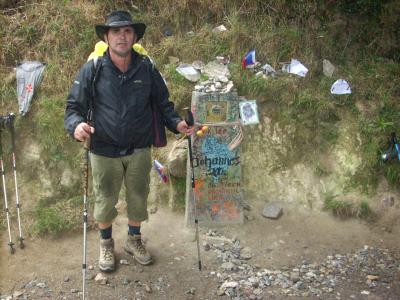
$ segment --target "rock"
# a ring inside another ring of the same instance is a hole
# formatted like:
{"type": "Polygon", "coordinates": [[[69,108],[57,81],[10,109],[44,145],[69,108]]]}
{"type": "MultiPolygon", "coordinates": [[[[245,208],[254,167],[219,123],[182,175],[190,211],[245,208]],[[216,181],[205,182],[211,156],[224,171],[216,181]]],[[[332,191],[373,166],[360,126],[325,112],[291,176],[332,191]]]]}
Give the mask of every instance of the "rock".
{"type": "Polygon", "coordinates": [[[244,214],[244,218],[248,221],[252,221],[255,220],[255,216],[251,214],[244,214]]]}
{"type": "Polygon", "coordinates": [[[64,278],[64,282],[69,282],[70,280],[71,279],[67,276],[65,277],[64,278]]]}
{"type": "Polygon", "coordinates": [[[177,65],[179,62],[180,61],[179,58],[173,56],[169,56],[168,59],[169,59],[169,63],[175,65],[177,65]]]}
{"type": "Polygon", "coordinates": [[[275,77],[277,72],[276,71],[271,65],[267,64],[265,64],[265,65],[261,67],[263,71],[264,74],[266,75],[270,75],[274,78],[275,77]]]}
{"type": "Polygon", "coordinates": [[[395,202],[394,197],[384,197],[386,198],[382,199],[381,204],[384,209],[388,208],[393,207],[395,202]]]}
{"type": "Polygon", "coordinates": [[[226,92],[230,92],[232,90],[234,86],[233,82],[229,81],[227,84],[226,88],[226,92]]]}
{"type": "Polygon", "coordinates": [[[370,292],[365,290],[364,290],[360,292],[362,293],[360,294],[365,295],[370,295],[370,292]]]}
{"type": "Polygon", "coordinates": [[[221,64],[225,64],[225,65],[230,63],[230,57],[229,55],[227,56],[216,56],[216,58],[215,58],[217,62],[221,64]]]}
{"type": "Polygon", "coordinates": [[[227,29],[224,25],[220,25],[218,26],[214,28],[213,28],[212,32],[215,33],[221,33],[227,31],[227,29]]]}
{"type": "Polygon", "coordinates": [[[106,285],[108,281],[107,277],[103,274],[102,273],[98,273],[95,278],[95,282],[96,282],[102,285],[106,285]]]}
{"type": "Polygon", "coordinates": [[[375,281],[379,279],[379,276],[373,275],[368,275],[366,276],[367,280],[374,281],[375,281]]]}
{"type": "Polygon", "coordinates": [[[169,173],[173,176],[180,178],[184,178],[186,175],[186,170],[187,148],[187,142],[186,140],[182,140],[180,141],[176,141],[173,145],[171,150],[168,155],[167,162],[169,173]]]}
{"type": "Polygon", "coordinates": [[[217,61],[210,61],[204,68],[203,73],[210,78],[214,78],[222,82],[228,82],[228,78],[230,77],[230,72],[227,66],[228,65],[221,64],[217,61]]]}
{"type": "Polygon", "coordinates": [[[203,247],[204,251],[209,251],[211,248],[210,244],[207,242],[203,242],[203,247]]]}
{"type": "Polygon", "coordinates": [[[129,278],[125,277],[124,277],[123,281],[123,285],[128,285],[132,282],[131,281],[129,278]]]}
{"type": "Polygon", "coordinates": [[[289,276],[290,280],[295,283],[297,283],[300,279],[300,273],[298,272],[291,272],[289,276]]]}
{"type": "Polygon", "coordinates": [[[151,286],[150,286],[147,284],[143,284],[146,292],[148,293],[152,293],[152,289],[151,286]]]}
{"type": "Polygon", "coordinates": [[[120,262],[121,265],[129,265],[131,264],[127,261],[129,260],[123,259],[121,259],[120,262]]]}
{"type": "Polygon", "coordinates": [[[226,262],[222,264],[221,267],[221,268],[225,270],[230,271],[234,270],[237,267],[231,262],[226,262]]]}
{"type": "Polygon", "coordinates": [[[263,295],[262,294],[262,289],[258,288],[254,290],[253,293],[257,296],[263,295]]]}
{"type": "Polygon", "coordinates": [[[231,288],[235,288],[239,286],[239,283],[235,281],[227,281],[223,283],[220,288],[224,289],[231,288]]]}
{"type": "Polygon", "coordinates": [[[281,216],[282,212],[282,207],[277,203],[270,203],[265,206],[262,214],[264,217],[272,219],[277,219],[281,216]]]}
{"type": "Polygon", "coordinates": [[[163,33],[165,37],[169,37],[173,35],[172,30],[170,29],[165,29],[163,32],[163,33]]]}
{"type": "Polygon", "coordinates": [[[203,61],[197,60],[192,62],[192,66],[196,69],[200,71],[203,70],[205,65],[203,61]]]}
{"type": "Polygon", "coordinates": [[[40,288],[45,288],[46,286],[47,285],[43,282],[40,282],[35,285],[40,288]]]}
{"type": "Polygon", "coordinates": [[[256,77],[260,77],[265,74],[264,73],[263,71],[262,71],[260,71],[256,73],[255,75],[256,77]]]}
{"type": "Polygon", "coordinates": [[[246,260],[248,260],[252,258],[251,248],[247,247],[246,247],[242,249],[240,253],[240,258],[246,260]]]}
{"type": "Polygon", "coordinates": [[[250,211],[251,210],[251,206],[250,205],[246,200],[242,199],[240,202],[240,204],[244,210],[250,211]]]}
{"type": "Polygon", "coordinates": [[[20,291],[14,291],[12,297],[14,299],[16,299],[22,296],[23,294],[24,296],[24,292],[20,291]]]}
{"type": "Polygon", "coordinates": [[[194,288],[190,288],[187,292],[186,290],[186,294],[195,295],[196,291],[196,289],[194,288]]]}
{"type": "Polygon", "coordinates": [[[77,289],[71,289],[71,293],[77,293],[80,291],[77,289]]]}
{"type": "MultiPolygon", "coordinates": [[[[217,295],[220,296],[226,295],[225,294],[225,289],[219,288],[217,292],[217,295]]],[[[10,297],[9,299],[11,299],[10,297]]]]}
{"type": "Polygon", "coordinates": [[[180,63],[176,69],[177,72],[183,76],[188,80],[193,82],[197,82],[200,78],[200,72],[197,71],[192,65],[183,63],[180,63]]]}
{"type": "Polygon", "coordinates": [[[323,61],[323,71],[324,75],[328,77],[332,77],[333,74],[335,70],[335,67],[329,60],[325,59],[323,61]]]}

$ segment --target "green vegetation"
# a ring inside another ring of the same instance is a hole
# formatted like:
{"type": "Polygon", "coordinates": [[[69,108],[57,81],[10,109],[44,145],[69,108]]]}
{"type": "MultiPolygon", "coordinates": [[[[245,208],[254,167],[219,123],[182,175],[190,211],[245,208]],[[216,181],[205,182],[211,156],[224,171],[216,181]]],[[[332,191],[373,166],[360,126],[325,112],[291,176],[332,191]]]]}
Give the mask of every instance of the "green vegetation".
{"type": "MultiPolygon", "coordinates": [[[[400,68],[399,6],[397,1],[360,0],[354,1],[263,1],[216,0],[212,1],[186,0],[172,0],[138,1],[112,0],[96,1],[42,1],[2,1],[0,5],[0,41],[0,115],[18,111],[15,88],[14,66],[23,60],[41,60],[47,65],[43,82],[34,99],[28,116],[17,120],[17,130],[23,146],[28,147],[32,140],[40,144],[40,158],[48,164],[52,186],[59,185],[62,166],[66,163],[79,173],[77,158],[81,146],[69,138],[63,128],[63,116],[65,101],[74,78],[96,43],[94,24],[102,23],[106,14],[114,9],[126,9],[149,26],[142,43],[168,82],[171,95],[179,110],[189,104],[194,85],[175,72],[175,66],[169,63],[168,56],[176,56],[183,62],[190,63],[195,60],[209,61],[218,55],[225,55],[231,58],[230,71],[239,95],[258,100],[261,114],[267,114],[272,122],[295,127],[289,147],[297,150],[280,157],[286,166],[300,162],[314,162],[316,174],[323,176],[331,173],[320,160],[338,141],[340,123],[351,120],[359,146],[362,164],[349,180],[348,188],[374,193],[379,177],[384,175],[393,186],[400,181],[400,167],[398,162],[381,163],[379,153],[387,146],[391,132],[400,127],[400,106],[399,102],[400,68]],[[253,72],[241,69],[240,60],[249,48],[255,48],[259,62],[270,64],[279,71],[282,63],[296,57],[310,69],[307,77],[283,76],[266,80],[254,76],[253,72]],[[337,77],[349,80],[354,94],[347,96],[332,96],[328,90],[337,77]],[[333,79],[322,75],[322,61],[325,57],[338,67],[333,79]],[[229,30],[222,34],[214,34],[211,29],[223,23],[229,30]],[[167,30],[173,34],[168,38],[164,34],[167,30]]],[[[55,232],[74,227],[74,221],[64,219],[63,205],[73,205],[66,200],[49,206],[38,204],[36,232],[55,232]]],[[[333,198],[325,205],[340,215],[354,214],[354,208],[333,198]]],[[[39,169],[40,162],[24,165],[31,171],[26,173],[32,175],[39,169]]],[[[360,216],[368,212],[366,204],[361,204],[360,216]]],[[[173,181],[183,191],[184,182],[173,181]]],[[[17,156],[25,155],[20,146],[17,156]]],[[[8,155],[11,147],[5,147],[8,155]]],[[[76,185],[70,189],[76,191],[76,185]]]]}
{"type": "Polygon", "coordinates": [[[43,198],[38,201],[34,211],[36,222],[33,227],[31,234],[40,235],[50,234],[55,235],[62,233],[75,228],[82,224],[82,198],[78,196],[67,200],[56,198],[43,198]]]}
{"type": "Polygon", "coordinates": [[[370,207],[368,202],[364,200],[359,203],[355,203],[354,201],[342,200],[338,199],[339,195],[334,195],[331,193],[326,193],[324,201],[324,209],[331,211],[336,216],[341,218],[345,218],[356,217],[362,219],[367,219],[371,220],[375,215],[370,207]]]}
{"type": "Polygon", "coordinates": [[[186,178],[180,178],[172,176],[170,176],[171,184],[173,185],[174,189],[174,194],[175,192],[174,198],[176,201],[174,204],[174,209],[178,210],[179,211],[184,211],[185,207],[185,203],[186,183],[186,178]]]}
{"type": "Polygon", "coordinates": [[[335,195],[327,194],[324,201],[324,209],[327,210],[331,210],[334,215],[339,217],[346,218],[352,216],[353,216],[353,205],[351,202],[342,200],[338,200],[335,198],[339,195],[335,195]]]}

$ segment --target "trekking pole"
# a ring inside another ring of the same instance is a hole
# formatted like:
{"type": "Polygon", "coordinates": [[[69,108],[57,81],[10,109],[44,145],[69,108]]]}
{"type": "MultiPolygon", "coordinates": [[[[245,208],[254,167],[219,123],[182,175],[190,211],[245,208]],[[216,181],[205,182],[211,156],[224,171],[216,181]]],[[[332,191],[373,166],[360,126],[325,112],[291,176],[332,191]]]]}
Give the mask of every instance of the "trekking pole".
{"type": "Polygon", "coordinates": [[[7,117],[7,124],[9,128],[11,134],[12,148],[12,153],[13,171],[14,175],[15,193],[16,200],[17,216],[19,232],[19,245],[22,250],[24,247],[24,239],[22,235],[21,223],[20,212],[20,206],[18,190],[17,177],[16,169],[15,140],[15,133],[14,124],[15,114],[13,113],[9,113],[7,117]]]}
{"type": "MultiPolygon", "coordinates": [[[[193,195],[195,224],[195,231],[197,247],[198,261],[198,267],[200,272],[202,268],[200,254],[199,234],[198,227],[197,211],[196,207],[197,203],[196,204],[195,189],[195,180],[193,162],[192,144],[190,136],[187,136],[188,142],[189,155],[191,172],[191,183],[193,195]]],[[[193,115],[190,109],[187,110],[187,115],[185,119],[185,121],[189,127],[193,126],[194,124],[194,120],[193,115]]]]}
{"type": "MultiPolygon", "coordinates": [[[[87,261],[87,234],[88,212],[87,206],[88,192],[89,168],[89,156],[91,141],[90,143],[90,137],[84,141],[83,170],[83,193],[84,191],[83,200],[84,205],[83,210],[83,252],[82,275],[83,277],[82,282],[82,299],[85,300],[86,273],[87,261]]],[[[92,117],[92,112],[93,111],[89,110],[87,120],[88,124],[91,125],[92,117]]]]}
{"type": "Polygon", "coordinates": [[[8,245],[10,248],[9,250],[12,255],[14,252],[13,243],[11,238],[10,221],[10,216],[8,206],[8,205],[5,176],[3,160],[2,149],[2,143],[1,134],[4,124],[5,120],[4,117],[0,117],[0,165],[0,169],[2,177],[3,189],[3,193],[5,208],[7,223],[8,233],[9,237],[9,241],[8,245]]]}

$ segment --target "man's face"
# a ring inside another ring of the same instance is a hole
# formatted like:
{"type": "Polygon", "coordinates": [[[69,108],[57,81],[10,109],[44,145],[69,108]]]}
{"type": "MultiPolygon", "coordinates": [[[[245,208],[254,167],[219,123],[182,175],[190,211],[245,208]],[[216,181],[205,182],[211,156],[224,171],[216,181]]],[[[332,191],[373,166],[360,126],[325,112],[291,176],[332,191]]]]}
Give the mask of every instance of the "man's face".
{"type": "Polygon", "coordinates": [[[132,46],[136,41],[137,37],[132,26],[125,26],[123,27],[117,27],[109,29],[105,36],[105,41],[108,43],[110,51],[117,55],[121,57],[125,57],[131,53],[132,46]]]}

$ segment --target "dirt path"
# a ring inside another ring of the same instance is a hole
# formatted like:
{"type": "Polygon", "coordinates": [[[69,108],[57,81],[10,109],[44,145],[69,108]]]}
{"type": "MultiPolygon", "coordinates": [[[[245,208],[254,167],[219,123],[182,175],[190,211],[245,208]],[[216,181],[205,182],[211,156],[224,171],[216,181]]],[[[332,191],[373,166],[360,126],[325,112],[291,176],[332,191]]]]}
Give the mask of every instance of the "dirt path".
{"type": "MultiPolygon", "coordinates": [[[[140,266],[128,255],[123,252],[122,247],[126,234],[126,219],[119,216],[113,228],[113,234],[116,244],[117,261],[124,259],[128,261],[129,265],[118,264],[117,271],[106,275],[108,283],[103,286],[92,279],[100,272],[97,267],[98,249],[98,233],[93,230],[88,233],[88,264],[93,266],[93,270],[88,270],[87,299],[228,299],[228,295],[218,296],[218,289],[228,276],[229,271],[221,270],[221,263],[214,245],[220,245],[226,240],[236,237],[242,247],[248,247],[251,251],[251,258],[247,263],[261,270],[290,269],[305,263],[322,264],[328,255],[343,254],[357,252],[366,245],[381,249],[387,249],[397,257],[397,270],[386,276],[391,281],[371,288],[365,284],[365,274],[357,271],[353,274],[354,278],[345,278],[337,283],[330,294],[290,297],[295,299],[400,299],[400,265],[399,261],[400,230],[399,226],[393,228],[392,233],[384,232],[380,228],[368,226],[357,220],[340,221],[327,214],[302,211],[290,208],[284,208],[284,215],[278,220],[270,220],[261,216],[259,207],[254,207],[250,213],[253,219],[241,225],[212,228],[220,234],[214,237],[207,234],[209,228],[202,227],[200,236],[202,248],[201,255],[203,266],[203,272],[197,271],[197,255],[194,231],[184,227],[184,215],[160,208],[143,227],[143,236],[148,239],[147,246],[149,250],[155,257],[155,263],[150,266],[140,266]],[[203,247],[204,242],[211,246],[211,250],[205,251],[203,247]]],[[[57,239],[44,239],[27,240],[25,250],[18,249],[14,255],[9,255],[7,249],[7,236],[3,233],[0,254],[0,294],[5,300],[7,295],[22,295],[17,299],[79,299],[81,290],[82,236],[77,234],[57,239]]],[[[248,299],[287,299],[281,286],[270,287],[261,289],[262,293],[255,298],[253,293],[248,299]]]]}

